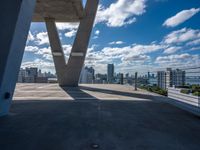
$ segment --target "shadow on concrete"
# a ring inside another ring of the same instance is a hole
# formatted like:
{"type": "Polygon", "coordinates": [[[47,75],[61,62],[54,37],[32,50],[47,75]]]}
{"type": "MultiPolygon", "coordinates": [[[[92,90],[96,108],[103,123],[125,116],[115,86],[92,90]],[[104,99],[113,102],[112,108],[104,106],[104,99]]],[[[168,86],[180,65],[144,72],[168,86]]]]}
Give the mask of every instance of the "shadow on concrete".
{"type": "Polygon", "coordinates": [[[104,89],[93,87],[84,86],[80,86],[79,89],[81,90],[85,90],[97,92],[108,94],[112,94],[122,96],[126,96],[128,97],[139,98],[153,100],[158,100],[163,98],[165,96],[151,95],[147,95],[146,93],[144,94],[134,93],[134,89],[133,88],[133,92],[129,93],[131,92],[126,92],[120,91],[109,89],[104,89]]]}
{"type": "Polygon", "coordinates": [[[104,150],[132,150],[136,149],[143,150],[172,150],[199,150],[200,128],[200,119],[186,112],[165,103],[156,103],[149,101],[122,101],[118,100],[84,101],[85,102],[77,101],[51,100],[39,100],[35,101],[29,100],[15,100],[13,103],[9,117],[0,118],[0,150],[11,150],[15,149],[26,150],[85,150],[92,150],[91,144],[99,144],[99,149],[104,150]]]}
{"type": "Polygon", "coordinates": [[[63,90],[75,100],[81,100],[85,101],[98,100],[97,98],[85,92],[79,87],[61,87],[63,90]]]}

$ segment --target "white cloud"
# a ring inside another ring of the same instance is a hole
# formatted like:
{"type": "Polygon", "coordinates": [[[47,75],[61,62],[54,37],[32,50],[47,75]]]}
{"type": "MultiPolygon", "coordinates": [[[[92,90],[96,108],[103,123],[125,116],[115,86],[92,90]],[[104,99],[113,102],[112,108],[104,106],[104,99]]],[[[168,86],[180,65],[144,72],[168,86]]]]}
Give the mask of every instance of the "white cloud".
{"type": "Polygon", "coordinates": [[[99,35],[100,34],[100,30],[96,30],[95,33],[95,35],[99,35]]]}
{"type": "Polygon", "coordinates": [[[72,45],[68,44],[69,45],[62,45],[64,54],[65,54],[65,57],[68,58],[72,48],[72,45]]]}
{"type": "Polygon", "coordinates": [[[120,45],[125,43],[122,41],[114,41],[109,43],[111,45],[120,45]]]}
{"type": "Polygon", "coordinates": [[[163,42],[167,44],[174,44],[186,42],[199,38],[200,38],[200,30],[196,29],[198,30],[184,28],[176,31],[173,31],[173,32],[164,37],[164,41],[163,42]]]}
{"type": "Polygon", "coordinates": [[[104,8],[101,4],[99,7],[97,12],[96,23],[100,23],[102,22],[106,23],[107,26],[112,27],[120,27],[129,24],[131,24],[136,21],[136,16],[142,15],[145,11],[146,5],[145,6],[146,0],[117,0],[116,2],[111,4],[108,8],[104,8]]]}
{"type": "Polygon", "coordinates": [[[122,47],[106,47],[103,49],[102,50],[103,53],[105,53],[105,55],[115,56],[116,55],[126,55],[130,53],[134,54],[132,55],[144,54],[151,53],[162,49],[163,47],[160,45],[152,44],[148,45],[134,44],[133,45],[124,47],[120,48],[122,47]]]}
{"type": "Polygon", "coordinates": [[[156,58],[155,63],[156,63],[162,66],[182,66],[187,65],[185,66],[190,65],[198,65],[200,61],[199,56],[197,55],[191,55],[187,53],[183,53],[185,54],[176,55],[178,54],[166,56],[160,56],[156,58]]]}
{"type": "Polygon", "coordinates": [[[174,16],[171,16],[173,17],[167,19],[163,24],[163,26],[172,27],[178,26],[180,24],[191,18],[193,16],[200,11],[200,8],[194,9],[196,8],[192,8],[188,10],[184,10],[178,13],[174,16]]]}
{"type": "Polygon", "coordinates": [[[198,47],[193,47],[189,50],[200,50],[200,46],[198,47]]]}
{"type": "Polygon", "coordinates": [[[134,55],[130,54],[125,56],[122,58],[122,61],[135,62],[144,62],[150,59],[150,56],[144,55],[134,55]]]}
{"type": "Polygon", "coordinates": [[[96,30],[94,34],[95,36],[92,38],[95,39],[99,38],[100,30],[96,30]]]}
{"type": "Polygon", "coordinates": [[[27,37],[27,42],[32,41],[35,39],[32,33],[30,32],[32,31],[29,31],[28,38],[27,37]]]}
{"type": "Polygon", "coordinates": [[[142,64],[150,60],[150,56],[146,55],[147,54],[158,51],[163,48],[161,47],[163,46],[152,44],[148,45],[134,44],[129,46],[123,47],[106,47],[104,48],[100,51],[88,51],[86,59],[86,65],[92,66],[96,66],[95,67],[97,71],[95,72],[102,72],[102,67],[105,67],[104,70],[106,69],[106,65],[109,63],[118,62],[114,65],[117,67],[124,65],[124,67],[131,66],[142,64]]]}
{"type": "Polygon", "coordinates": [[[72,30],[66,33],[65,32],[65,36],[70,38],[74,36],[75,36],[75,35],[77,31],[76,29],[72,29],[72,30]]]}
{"type": "Polygon", "coordinates": [[[26,46],[25,49],[26,52],[35,52],[39,51],[39,48],[36,46],[26,46]]]}
{"type": "Polygon", "coordinates": [[[50,47],[43,47],[45,48],[40,48],[39,51],[38,51],[34,54],[41,55],[44,59],[48,60],[52,60],[52,55],[50,47]]]}
{"type": "Polygon", "coordinates": [[[37,45],[49,44],[49,41],[47,32],[39,32],[36,36],[36,41],[35,41],[37,45]]]}
{"type": "Polygon", "coordinates": [[[56,23],[56,28],[57,26],[58,30],[70,30],[77,29],[79,24],[80,23],[56,23]]]}
{"type": "Polygon", "coordinates": [[[192,46],[196,45],[200,45],[200,38],[195,40],[194,40],[187,43],[187,45],[192,46]]]}
{"type": "Polygon", "coordinates": [[[44,70],[42,71],[46,71],[49,72],[47,71],[55,72],[54,63],[51,61],[47,61],[40,59],[36,59],[33,61],[29,61],[23,62],[21,66],[22,68],[31,67],[39,67],[37,68],[44,70]]]}
{"type": "MultiPolygon", "coordinates": [[[[49,47],[43,47],[45,48],[40,48],[39,51],[38,51],[34,54],[40,55],[47,60],[52,60],[52,55],[51,48],[49,47]]],[[[69,55],[71,51],[72,46],[70,45],[62,45],[63,51],[65,55],[66,60],[68,60],[69,55]]]]}
{"type": "Polygon", "coordinates": [[[183,47],[173,46],[171,47],[169,47],[164,50],[164,54],[171,54],[176,52],[182,48],[183,47]]]}

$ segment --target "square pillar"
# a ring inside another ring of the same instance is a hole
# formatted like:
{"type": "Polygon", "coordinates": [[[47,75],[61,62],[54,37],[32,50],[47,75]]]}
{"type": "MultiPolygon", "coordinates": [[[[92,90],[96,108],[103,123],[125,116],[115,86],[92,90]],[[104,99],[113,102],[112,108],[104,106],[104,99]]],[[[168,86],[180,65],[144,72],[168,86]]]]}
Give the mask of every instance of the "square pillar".
{"type": "Polygon", "coordinates": [[[30,26],[35,5],[36,0],[1,0],[0,3],[0,21],[1,19],[0,28],[0,116],[2,116],[8,114],[12,99],[17,79],[18,74],[22,59],[30,26]]]}

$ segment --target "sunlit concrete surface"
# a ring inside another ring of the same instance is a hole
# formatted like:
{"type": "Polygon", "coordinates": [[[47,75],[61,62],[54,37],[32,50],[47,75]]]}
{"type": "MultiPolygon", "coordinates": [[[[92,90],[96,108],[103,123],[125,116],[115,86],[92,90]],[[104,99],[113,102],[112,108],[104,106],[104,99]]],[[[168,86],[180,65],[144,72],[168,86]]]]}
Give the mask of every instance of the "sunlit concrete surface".
{"type": "Polygon", "coordinates": [[[133,93],[133,87],[129,86],[124,86],[118,85],[112,84],[114,85],[102,84],[83,84],[78,87],[65,88],[61,88],[59,85],[55,84],[30,84],[26,83],[28,84],[17,84],[17,85],[14,96],[14,100],[39,100],[43,99],[54,100],[87,100],[91,99],[106,100],[141,100],[150,101],[151,97],[149,92],[139,90],[139,91],[133,93]],[[140,97],[137,96],[137,94],[140,94],[140,97]]]}
{"type": "Polygon", "coordinates": [[[105,150],[156,150],[199,150],[200,144],[200,118],[164,102],[162,96],[155,95],[144,91],[134,91],[132,87],[120,85],[82,85],[78,88],[65,88],[61,89],[57,84],[18,84],[14,96],[14,100],[9,115],[0,119],[0,150],[20,149],[31,150],[58,150],[89,150],[94,149],[93,145],[98,144],[98,149],[105,150]]]}

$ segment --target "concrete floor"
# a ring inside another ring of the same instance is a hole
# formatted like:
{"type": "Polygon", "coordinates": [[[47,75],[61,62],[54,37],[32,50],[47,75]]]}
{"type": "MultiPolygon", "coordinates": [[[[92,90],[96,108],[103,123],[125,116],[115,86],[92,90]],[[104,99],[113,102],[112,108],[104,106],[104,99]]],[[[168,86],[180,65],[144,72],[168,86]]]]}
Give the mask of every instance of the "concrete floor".
{"type": "Polygon", "coordinates": [[[75,150],[94,150],[97,143],[99,150],[147,150],[200,150],[200,118],[184,111],[164,102],[162,96],[155,95],[144,91],[135,91],[130,87],[118,85],[81,85],[80,88],[60,88],[55,84],[18,84],[10,114],[9,116],[0,118],[0,149],[3,150],[75,150]]]}

